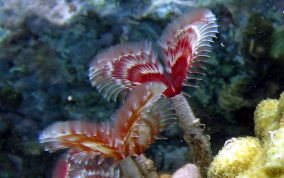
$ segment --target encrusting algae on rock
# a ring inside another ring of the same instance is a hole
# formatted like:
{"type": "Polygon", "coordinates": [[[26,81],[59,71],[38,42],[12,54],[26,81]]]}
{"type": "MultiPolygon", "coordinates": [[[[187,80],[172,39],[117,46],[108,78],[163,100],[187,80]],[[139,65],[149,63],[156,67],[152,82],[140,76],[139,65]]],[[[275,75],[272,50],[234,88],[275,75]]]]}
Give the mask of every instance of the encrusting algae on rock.
{"type": "Polygon", "coordinates": [[[284,91],[281,95],[279,100],[269,99],[262,101],[257,107],[254,116],[256,137],[247,137],[233,138],[227,141],[223,148],[214,159],[210,166],[208,173],[208,178],[284,178],[284,91]]]}

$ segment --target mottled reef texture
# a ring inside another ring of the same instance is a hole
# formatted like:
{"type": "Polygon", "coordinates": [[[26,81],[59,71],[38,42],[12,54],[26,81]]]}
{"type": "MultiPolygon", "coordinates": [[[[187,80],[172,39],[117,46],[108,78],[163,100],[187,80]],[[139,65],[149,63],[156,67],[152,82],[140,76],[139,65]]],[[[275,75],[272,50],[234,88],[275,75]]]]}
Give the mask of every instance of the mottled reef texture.
{"type": "MultiPolygon", "coordinates": [[[[192,88],[184,90],[191,96],[189,101],[196,115],[200,118],[202,123],[206,123],[206,131],[211,137],[212,148],[215,153],[223,144],[225,140],[233,136],[253,135],[253,112],[257,103],[265,98],[277,98],[280,92],[284,90],[284,70],[284,32],[282,11],[284,4],[276,0],[245,1],[239,0],[222,0],[214,1],[194,0],[190,1],[182,0],[145,0],[141,1],[135,0],[99,0],[82,1],[78,0],[54,0],[43,3],[38,0],[0,0],[0,141],[0,177],[45,177],[51,174],[51,165],[55,164],[55,159],[59,155],[44,152],[38,143],[38,134],[43,128],[57,120],[91,120],[100,121],[108,119],[112,114],[119,104],[109,103],[100,96],[95,88],[91,87],[87,76],[89,63],[99,50],[123,42],[147,39],[157,41],[166,24],[179,15],[195,7],[208,7],[217,15],[220,32],[207,66],[206,75],[202,81],[198,81],[199,88],[192,88]]],[[[153,144],[145,154],[155,161],[159,172],[172,172],[183,165],[187,161],[184,155],[187,151],[186,145],[182,140],[181,129],[176,126],[163,135],[169,139],[160,141],[153,144]]]]}

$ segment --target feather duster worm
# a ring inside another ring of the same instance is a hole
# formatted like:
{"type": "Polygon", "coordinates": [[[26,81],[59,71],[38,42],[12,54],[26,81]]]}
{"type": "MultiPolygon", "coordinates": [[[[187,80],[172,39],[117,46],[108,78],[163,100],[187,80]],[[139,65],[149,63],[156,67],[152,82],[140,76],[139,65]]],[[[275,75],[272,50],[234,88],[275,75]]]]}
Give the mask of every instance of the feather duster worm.
{"type": "Polygon", "coordinates": [[[210,50],[210,44],[218,31],[215,15],[209,9],[198,9],[182,16],[167,26],[159,42],[160,50],[162,56],[161,63],[157,58],[158,55],[154,52],[149,42],[121,44],[117,45],[99,53],[91,64],[89,71],[89,78],[93,86],[96,86],[99,91],[108,99],[115,99],[123,89],[128,91],[139,85],[149,82],[159,82],[167,86],[163,94],[172,100],[176,113],[179,119],[179,124],[183,130],[185,140],[192,150],[191,155],[193,162],[201,167],[201,173],[205,176],[210,163],[212,159],[212,156],[209,139],[203,132],[199,119],[195,117],[187,101],[182,94],[182,88],[185,86],[193,86],[185,81],[188,79],[200,79],[200,75],[204,75],[201,69],[205,69],[202,64],[206,59],[210,50]]]}
{"type": "Polygon", "coordinates": [[[108,99],[112,98],[116,99],[117,95],[124,89],[131,89],[139,84],[151,81],[165,81],[164,77],[164,73],[162,65],[157,61],[157,57],[156,53],[152,50],[152,46],[150,42],[144,42],[136,43],[120,44],[112,47],[98,54],[95,59],[91,64],[89,71],[89,75],[90,79],[92,85],[96,86],[99,91],[108,99]]]}
{"type": "Polygon", "coordinates": [[[103,156],[99,155],[91,159],[81,162],[75,162],[72,158],[72,151],[70,151],[70,152],[64,155],[59,159],[53,172],[53,178],[119,178],[121,174],[119,168],[117,164],[117,161],[115,161],[111,158],[106,158],[103,156]]]}
{"type": "Polygon", "coordinates": [[[162,92],[165,90],[165,86],[158,83],[148,84],[135,87],[135,91],[130,95],[125,103],[115,116],[114,120],[116,121],[114,129],[119,136],[123,142],[123,151],[124,155],[137,155],[141,154],[148,148],[150,144],[154,142],[161,131],[174,120],[172,110],[172,108],[166,99],[162,99],[158,100],[161,96],[162,92]],[[152,105],[154,101],[156,104],[152,105]]]}
{"type": "MultiPolygon", "coordinates": [[[[162,36],[159,43],[163,57],[162,62],[159,61],[157,55],[153,50],[150,42],[120,44],[110,48],[98,54],[90,65],[89,76],[91,82],[102,94],[107,99],[116,99],[120,92],[124,90],[133,91],[126,102],[114,117],[114,126],[108,123],[104,123],[99,125],[87,122],[62,122],[56,123],[43,131],[40,137],[40,142],[45,144],[46,150],[53,151],[68,148],[70,149],[66,156],[61,159],[58,164],[65,172],[55,171],[55,175],[61,177],[79,176],[88,177],[114,177],[118,175],[116,162],[128,156],[138,155],[144,152],[150,144],[154,142],[158,135],[172,119],[168,113],[169,110],[166,102],[159,103],[159,105],[152,105],[159,99],[162,94],[168,97],[172,97],[179,96],[187,78],[195,78],[192,74],[204,74],[195,68],[203,68],[201,64],[209,51],[210,43],[217,32],[217,28],[216,19],[213,13],[207,9],[199,9],[181,17],[168,26],[162,36]],[[92,166],[92,170],[87,168],[92,166]],[[104,168],[109,166],[109,170],[104,168]]],[[[188,132],[189,135],[197,135],[188,132]]]]}
{"type": "Polygon", "coordinates": [[[150,42],[146,42],[123,44],[117,45],[99,53],[91,64],[89,71],[89,77],[92,84],[97,87],[100,92],[108,99],[113,98],[115,99],[120,92],[125,89],[130,89],[142,83],[155,81],[163,83],[168,87],[163,94],[168,97],[172,97],[181,93],[182,86],[187,85],[184,81],[193,74],[204,74],[196,69],[198,68],[202,68],[202,63],[210,50],[210,43],[217,32],[217,27],[215,15],[209,9],[198,9],[182,16],[175,21],[168,25],[161,38],[160,43],[161,51],[163,55],[163,65],[157,60],[157,55],[153,50],[150,42]]]}
{"type": "Polygon", "coordinates": [[[165,68],[169,75],[169,79],[172,84],[172,88],[168,88],[164,94],[171,97],[176,95],[181,92],[182,86],[186,85],[185,81],[187,78],[191,78],[192,74],[204,74],[197,69],[203,68],[203,65],[199,62],[203,62],[207,56],[207,53],[210,52],[210,42],[213,42],[212,38],[216,36],[217,30],[216,17],[210,10],[206,9],[198,9],[180,17],[175,21],[168,25],[161,38],[160,43],[161,49],[163,56],[163,60],[165,64],[165,68]]]}
{"type": "MultiPolygon", "coordinates": [[[[64,160],[73,168],[65,167],[69,175],[81,174],[89,172],[91,176],[93,174],[98,174],[98,172],[109,172],[101,163],[103,163],[109,166],[112,173],[117,171],[116,162],[128,156],[135,156],[143,153],[166,126],[168,122],[170,122],[174,119],[170,113],[170,109],[164,110],[167,101],[158,101],[166,87],[158,83],[147,83],[144,85],[137,86],[130,94],[124,105],[122,106],[114,117],[114,127],[109,123],[96,124],[84,121],[79,121],[59,122],[52,125],[47,128],[41,133],[39,138],[41,143],[45,144],[45,149],[48,151],[54,151],[67,148],[71,148],[64,160]],[[87,170],[88,167],[93,167],[94,173],[90,173],[91,169],[87,170]],[[113,161],[107,160],[106,162],[106,158],[113,158],[113,161]],[[159,106],[155,103],[159,102],[159,106]],[[78,169],[78,171],[73,171],[78,169]]],[[[58,174],[66,175],[61,172],[55,171],[58,174]]],[[[59,164],[61,168],[63,164],[59,164]]]]}

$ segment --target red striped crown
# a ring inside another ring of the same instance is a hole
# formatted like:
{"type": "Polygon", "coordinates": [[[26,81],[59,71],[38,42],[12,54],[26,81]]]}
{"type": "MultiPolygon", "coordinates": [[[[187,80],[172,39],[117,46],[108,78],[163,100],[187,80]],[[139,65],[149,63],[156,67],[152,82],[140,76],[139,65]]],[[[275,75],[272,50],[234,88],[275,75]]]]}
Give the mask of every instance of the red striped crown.
{"type": "Polygon", "coordinates": [[[125,103],[113,117],[113,123],[106,123],[98,124],[82,121],[59,122],[52,125],[43,131],[40,135],[40,142],[45,145],[46,150],[53,151],[69,148],[69,152],[60,159],[54,172],[54,177],[58,178],[77,177],[89,177],[112,178],[120,176],[119,170],[117,166],[117,161],[129,156],[135,156],[141,154],[155,141],[157,137],[174,118],[172,117],[171,108],[165,100],[160,99],[162,95],[169,97],[173,97],[181,92],[183,86],[187,85],[186,80],[194,74],[203,74],[198,69],[203,67],[201,63],[210,51],[210,43],[217,32],[217,28],[216,19],[213,13],[207,9],[200,9],[184,15],[168,25],[160,40],[159,44],[163,58],[161,63],[158,59],[157,55],[153,50],[150,42],[120,44],[103,51],[96,56],[94,61],[90,64],[89,77],[91,82],[103,95],[106,99],[116,99],[120,92],[124,90],[131,91],[125,103]]]}
{"type": "Polygon", "coordinates": [[[41,133],[39,138],[41,143],[45,144],[45,149],[52,152],[57,150],[69,148],[68,154],[59,161],[58,166],[61,168],[56,169],[54,174],[58,175],[77,174],[84,172],[90,172],[90,165],[95,166],[92,168],[94,175],[101,171],[108,170],[104,167],[108,167],[112,171],[118,170],[116,165],[117,161],[129,156],[136,156],[141,154],[156,140],[158,135],[175,119],[173,115],[166,99],[162,99],[161,96],[166,88],[163,84],[155,82],[137,86],[131,91],[129,96],[124,104],[113,117],[114,123],[105,123],[99,124],[83,121],[76,121],[58,122],[48,127],[41,133]],[[114,160],[110,162],[109,158],[113,158],[114,160]],[[64,171],[59,171],[59,169],[64,171]]]}
{"type": "Polygon", "coordinates": [[[92,84],[97,87],[100,92],[108,99],[112,98],[116,99],[117,95],[123,90],[130,90],[137,85],[138,85],[148,82],[159,82],[164,83],[167,87],[163,94],[168,97],[172,97],[180,93],[183,86],[187,85],[186,79],[192,76],[192,74],[204,74],[199,69],[203,67],[202,63],[205,59],[210,51],[210,42],[212,42],[212,38],[216,36],[217,31],[217,27],[215,15],[209,9],[198,9],[182,16],[170,24],[168,25],[161,38],[159,44],[163,58],[162,60],[163,64],[158,61],[157,55],[153,50],[150,42],[146,42],[122,44],[117,45],[103,51],[96,56],[89,69],[89,77],[92,84]]]}

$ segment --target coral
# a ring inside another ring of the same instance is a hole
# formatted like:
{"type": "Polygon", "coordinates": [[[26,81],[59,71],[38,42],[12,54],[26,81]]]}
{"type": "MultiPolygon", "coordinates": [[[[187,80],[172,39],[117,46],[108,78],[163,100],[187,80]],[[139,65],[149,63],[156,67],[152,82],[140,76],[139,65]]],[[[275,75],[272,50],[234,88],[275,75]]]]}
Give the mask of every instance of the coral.
{"type": "Polygon", "coordinates": [[[272,132],[271,133],[271,138],[265,141],[267,142],[264,145],[265,153],[264,157],[265,161],[263,167],[263,168],[267,175],[268,175],[271,177],[277,177],[284,176],[284,125],[283,127],[284,124],[282,124],[282,127],[272,132]]]}
{"type": "Polygon", "coordinates": [[[254,114],[255,126],[255,134],[260,138],[269,137],[270,135],[269,131],[271,131],[275,130],[279,128],[279,117],[277,117],[277,112],[278,100],[274,99],[267,99],[258,104],[254,114]]]}
{"type": "Polygon", "coordinates": [[[258,138],[247,137],[235,138],[228,141],[223,148],[214,159],[210,166],[208,174],[208,178],[217,178],[221,177],[232,178],[243,178],[260,177],[267,178],[284,177],[284,109],[283,105],[284,101],[284,91],[281,95],[279,100],[274,100],[270,99],[262,101],[256,108],[254,120],[256,126],[255,131],[258,138]]]}
{"type": "Polygon", "coordinates": [[[284,117],[284,94],[283,92],[280,96],[279,102],[278,105],[277,113],[277,117],[282,118],[284,117]]]}
{"type": "Polygon", "coordinates": [[[257,138],[249,137],[245,137],[243,138],[233,138],[227,141],[226,142],[224,147],[223,148],[214,159],[214,161],[211,165],[209,169],[208,175],[209,177],[224,178],[231,178],[236,176],[241,172],[248,169],[250,166],[251,168],[252,163],[260,153],[261,146],[259,141],[257,138]]]}

